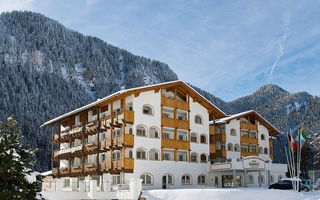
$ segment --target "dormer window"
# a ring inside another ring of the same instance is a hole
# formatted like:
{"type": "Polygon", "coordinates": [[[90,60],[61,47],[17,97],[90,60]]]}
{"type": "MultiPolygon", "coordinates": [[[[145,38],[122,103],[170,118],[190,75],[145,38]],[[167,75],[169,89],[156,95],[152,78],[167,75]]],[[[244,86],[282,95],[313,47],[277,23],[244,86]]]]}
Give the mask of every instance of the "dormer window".
{"type": "Polygon", "coordinates": [[[144,105],[143,108],[143,114],[148,115],[153,115],[153,110],[151,106],[149,105],[144,105]]]}
{"type": "Polygon", "coordinates": [[[203,124],[203,121],[201,116],[197,115],[195,117],[195,123],[198,124],[203,124]]]}

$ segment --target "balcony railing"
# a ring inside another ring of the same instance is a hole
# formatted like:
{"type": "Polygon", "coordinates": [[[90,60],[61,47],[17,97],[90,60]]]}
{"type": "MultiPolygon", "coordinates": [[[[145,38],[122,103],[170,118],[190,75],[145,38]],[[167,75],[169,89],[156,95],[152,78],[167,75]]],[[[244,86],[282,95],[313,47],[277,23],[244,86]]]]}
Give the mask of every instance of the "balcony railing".
{"type": "Polygon", "coordinates": [[[114,169],[118,169],[119,171],[122,167],[122,160],[113,160],[112,163],[112,168],[114,169]]]}
{"type": "Polygon", "coordinates": [[[215,134],[215,140],[218,141],[226,141],[226,134],[224,133],[218,133],[220,134],[215,134]]]}
{"type": "Polygon", "coordinates": [[[74,175],[82,173],[82,167],[80,166],[75,166],[71,168],[71,174],[76,174],[74,175]]]}
{"type": "Polygon", "coordinates": [[[107,140],[100,141],[100,150],[106,150],[110,149],[111,145],[111,139],[105,139],[107,140]]]}
{"type": "Polygon", "coordinates": [[[181,100],[171,99],[173,98],[163,97],[162,95],[162,102],[163,106],[172,108],[176,108],[180,110],[184,110],[188,111],[188,102],[186,102],[181,100]]]}
{"type": "Polygon", "coordinates": [[[126,169],[134,169],[134,158],[125,158],[124,161],[124,166],[122,166],[126,169]]]}
{"type": "Polygon", "coordinates": [[[240,129],[244,129],[257,131],[258,129],[256,124],[253,124],[244,122],[240,122],[240,129]]]}
{"type": "Polygon", "coordinates": [[[188,130],[189,128],[189,122],[184,120],[180,120],[172,118],[162,118],[162,125],[166,127],[178,128],[181,129],[188,130]]]}
{"type": "Polygon", "coordinates": [[[85,173],[89,173],[95,171],[96,171],[97,168],[96,163],[87,163],[89,164],[85,164],[84,167],[84,171],[85,173]]]}
{"type": "Polygon", "coordinates": [[[163,137],[162,142],[162,147],[164,148],[175,149],[188,150],[190,149],[189,142],[189,141],[178,140],[170,139],[164,139],[163,137]]]}
{"type": "Polygon", "coordinates": [[[100,169],[102,172],[106,172],[110,170],[111,169],[110,162],[111,161],[106,161],[99,163],[100,167],[100,169]]]}
{"type": "Polygon", "coordinates": [[[86,144],[85,147],[85,151],[88,153],[93,153],[97,151],[97,143],[93,142],[92,143],[86,144]]]}
{"type": "Polygon", "coordinates": [[[124,137],[124,139],[123,143],[128,146],[134,146],[134,135],[129,134],[125,134],[124,137]]]}
{"type": "Polygon", "coordinates": [[[76,146],[71,148],[62,149],[56,152],[53,153],[55,153],[54,155],[58,156],[62,154],[71,153],[72,153],[82,150],[82,145],[78,145],[80,146],[76,146]]]}
{"type": "Polygon", "coordinates": [[[134,111],[125,110],[125,121],[130,123],[134,123],[134,111]]]}
{"type": "Polygon", "coordinates": [[[258,138],[254,138],[246,137],[241,136],[240,138],[240,142],[242,143],[251,144],[258,144],[258,138]]]}
{"type": "Polygon", "coordinates": [[[257,152],[241,152],[241,156],[245,157],[250,156],[257,156],[260,154],[257,152]]]}

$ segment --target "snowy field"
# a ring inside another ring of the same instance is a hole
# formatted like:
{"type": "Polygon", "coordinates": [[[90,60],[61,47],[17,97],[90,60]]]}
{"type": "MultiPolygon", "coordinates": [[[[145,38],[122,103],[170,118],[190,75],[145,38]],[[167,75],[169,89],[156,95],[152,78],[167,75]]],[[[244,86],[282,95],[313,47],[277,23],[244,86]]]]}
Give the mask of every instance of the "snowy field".
{"type": "Polygon", "coordinates": [[[147,200],[207,200],[211,199],[218,200],[276,200],[316,200],[320,199],[320,191],[310,192],[299,192],[279,190],[270,190],[266,188],[237,188],[233,189],[209,188],[194,188],[192,189],[179,189],[157,190],[144,190],[142,196],[147,197],[147,200]]]}

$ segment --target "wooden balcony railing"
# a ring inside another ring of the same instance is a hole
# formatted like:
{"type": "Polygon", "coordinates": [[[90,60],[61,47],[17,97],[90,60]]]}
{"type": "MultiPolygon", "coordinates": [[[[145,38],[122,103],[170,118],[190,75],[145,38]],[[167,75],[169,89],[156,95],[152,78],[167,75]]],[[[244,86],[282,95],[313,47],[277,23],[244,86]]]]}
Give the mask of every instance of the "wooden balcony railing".
{"type": "Polygon", "coordinates": [[[110,149],[111,145],[111,140],[109,139],[101,141],[100,142],[100,150],[106,150],[110,149]]]}
{"type": "Polygon", "coordinates": [[[215,153],[216,152],[215,148],[215,144],[210,144],[209,147],[210,153],[215,153]]]}
{"type": "Polygon", "coordinates": [[[134,111],[125,110],[125,121],[130,123],[134,123],[134,111]]]}
{"type": "Polygon", "coordinates": [[[189,150],[190,148],[190,146],[189,141],[176,140],[176,148],[180,149],[181,150],[189,150]]]}
{"type": "Polygon", "coordinates": [[[214,157],[216,158],[220,158],[218,157],[222,158],[226,158],[226,150],[216,150],[214,157]]]}
{"type": "Polygon", "coordinates": [[[100,167],[100,169],[102,172],[106,172],[110,170],[111,166],[110,165],[110,161],[105,161],[101,163],[99,163],[100,167]]]}
{"type": "Polygon", "coordinates": [[[165,148],[174,149],[189,150],[190,148],[189,141],[176,140],[172,139],[164,139],[163,137],[162,142],[162,147],[165,148]]]}
{"type": "Polygon", "coordinates": [[[172,108],[176,108],[180,110],[183,110],[188,111],[188,102],[182,101],[183,100],[178,100],[166,97],[163,97],[162,95],[162,102],[163,106],[172,108]]]}
{"type": "Polygon", "coordinates": [[[124,161],[124,166],[122,166],[126,169],[134,169],[134,158],[125,158],[124,161]]]}
{"type": "Polygon", "coordinates": [[[254,138],[246,137],[241,136],[240,138],[240,142],[242,143],[251,144],[258,144],[258,138],[254,138]]]}
{"type": "Polygon", "coordinates": [[[91,144],[86,144],[85,147],[85,151],[88,153],[93,153],[97,151],[97,144],[95,143],[89,143],[91,144]]]}
{"type": "Polygon", "coordinates": [[[82,167],[78,166],[76,167],[72,167],[71,170],[71,174],[76,175],[77,174],[81,174],[82,172],[82,167]]]}
{"type": "Polygon", "coordinates": [[[60,176],[66,176],[70,174],[70,170],[67,166],[67,168],[60,168],[60,176]]]}
{"type": "Polygon", "coordinates": [[[187,130],[189,129],[189,123],[188,121],[180,120],[172,118],[162,118],[162,125],[165,127],[169,127],[182,129],[187,130]]]}
{"type": "Polygon", "coordinates": [[[226,141],[226,134],[225,133],[221,133],[219,134],[215,134],[215,140],[218,141],[226,141]]]}
{"type": "Polygon", "coordinates": [[[84,171],[85,173],[89,173],[95,171],[96,171],[96,168],[97,170],[96,164],[86,164],[84,167],[84,171]]]}
{"type": "Polygon", "coordinates": [[[244,129],[257,131],[258,129],[257,125],[255,124],[248,123],[244,122],[240,122],[240,129],[244,129]]]}
{"type": "Polygon", "coordinates": [[[118,169],[119,171],[122,167],[122,160],[113,160],[112,163],[112,168],[114,169],[118,169]]]}
{"type": "Polygon", "coordinates": [[[134,146],[134,135],[126,134],[124,135],[124,139],[123,143],[128,146],[134,146]]]}
{"type": "Polygon", "coordinates": [[[209,127],[209,132],[210,134],[214,134],[215,132],[215,126],[211,125],[209,127]]]}

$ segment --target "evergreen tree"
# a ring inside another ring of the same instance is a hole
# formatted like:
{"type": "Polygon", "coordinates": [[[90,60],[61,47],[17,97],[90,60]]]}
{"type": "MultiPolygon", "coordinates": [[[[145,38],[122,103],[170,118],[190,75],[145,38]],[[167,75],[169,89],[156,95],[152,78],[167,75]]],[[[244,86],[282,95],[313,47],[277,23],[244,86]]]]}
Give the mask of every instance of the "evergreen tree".
{"type": "Polygon", "coordinates": [[[41,196],[38,194],[41,190],[40,186],[41,180],[41,176],[36,176],[36,180],[31,180],[33,179],[32,175],[36,173],[32,169],[35,164],[34,156],[35,150],[31,149],[28,145],[24,145],[22,142],[23,138],[22,133],[19,127],[17,122],[11,117],[7,118],[7,123],[0,122],[0,199],[4,200],[9,199],[21,199],[28,200],[37,199],[41,196]]]}

